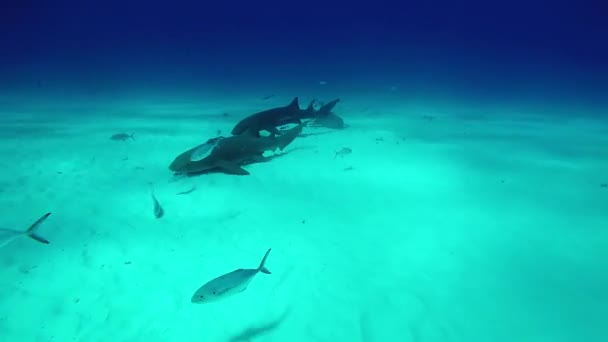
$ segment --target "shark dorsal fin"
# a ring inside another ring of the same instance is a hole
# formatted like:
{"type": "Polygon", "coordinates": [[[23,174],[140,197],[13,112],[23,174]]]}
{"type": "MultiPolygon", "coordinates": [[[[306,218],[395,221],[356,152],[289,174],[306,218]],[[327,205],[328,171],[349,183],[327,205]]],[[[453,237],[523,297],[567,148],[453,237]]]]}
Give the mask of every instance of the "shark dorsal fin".
{"type": "Polygon", "coordinates": [[[316,101],[316,99],[315,99],[311,100],[311,101],[306,109],[306,112],[313,113],[314,113],[314,105],[316,101]]]}
{"type": "Polygon", "coordinates": [[[292,101],[287,107],[288,108],[294,110],[298,110],[300,109],[298,99],[298,97],[295,97],[292,101]]]}

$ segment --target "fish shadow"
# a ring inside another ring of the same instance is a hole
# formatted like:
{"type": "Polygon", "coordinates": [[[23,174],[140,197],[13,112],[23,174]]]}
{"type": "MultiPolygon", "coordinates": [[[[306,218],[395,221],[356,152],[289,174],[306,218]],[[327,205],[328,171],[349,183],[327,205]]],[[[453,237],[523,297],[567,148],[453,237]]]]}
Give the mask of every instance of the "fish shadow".
{"type": "Polygon", "coordinates": [[[252,339],[261,337],[270,333],[279,327],[287,317],[290,311],[291,310],[287,309],[277,318],[271,321],[266,322],[261,324],[255,325],[250,326],[243,329],[236,334],[227,339],[227,342],[247,342],[252,340],[252,339]]]}

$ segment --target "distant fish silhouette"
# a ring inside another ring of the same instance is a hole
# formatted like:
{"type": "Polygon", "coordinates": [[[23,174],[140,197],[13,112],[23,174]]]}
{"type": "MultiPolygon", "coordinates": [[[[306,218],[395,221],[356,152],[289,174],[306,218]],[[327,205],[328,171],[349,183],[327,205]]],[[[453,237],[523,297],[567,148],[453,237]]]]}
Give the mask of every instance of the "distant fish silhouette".
{"type": "Polygon", "coordinates": [[[46,220],[51,213],[46,213],[29,227],[26,231],[18,231],[10,229],[0,228],[0,248],[5,246],[10,243],[17,238],[21,236],[26,236],[31,238],[41,243],[45,244],[49,244],[49,241],[37,234],[36,232],[41,223],[46,220]]]}
{"type": "Polygon", "coordinates": [[[339,156],[343,157],[347,155],[352,153],[352,149],[348,147],[344,147],[338,151],[335,151],[335,155],[334,159],[338,157],[339,156]]]}
{"type": "Polygon", "coordinates": [[[192,186],[190,189],[176,193],[176,195],[184,195],[189,194],[195,191],[196,190],[196,186],[192,186]]]}
{"type": "Polygon", "coordinates": [[[152,188],[151,192],[151,196],[153,203],[153,211],[155,218],[157,218],[158,219],[163,217],[164,215],[164,210],[157,199],[156,198],[154,194],[154,190],[152,188]]]}
{"type": "Polygon", "coordinates": [[[130,134],[126,133],[115,133],[117,134],[113,134],[110,138],[111,140],[120,141],[125,141],[129,139],[135,140],[134,137],[134,133],[130,134]]]}

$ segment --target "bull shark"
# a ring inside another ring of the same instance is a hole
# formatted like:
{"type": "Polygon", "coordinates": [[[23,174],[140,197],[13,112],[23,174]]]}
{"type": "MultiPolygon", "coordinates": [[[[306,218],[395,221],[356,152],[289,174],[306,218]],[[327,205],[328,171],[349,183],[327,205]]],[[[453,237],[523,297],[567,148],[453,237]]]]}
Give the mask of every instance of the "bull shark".
{"type": "Polygon", "coordinates": [[[264,157],[263,153],[267,151],[275,151],[277,148],[282,151],[301,133],[304,124],[300,124],[283,132],[282,135],[272,136],[256,136],[255,132],[249,130],[245,134],[226,137],[218,140],[216,145],[212,148],[207,156],[199,160],[193,160],[192,154],[196,152],[200,145],[186,151],[176,157],[169,167],[170,170],[176,173],[187,174],[196,174],[215,170],[230,174],[241,175],[249,175],[248,171],[242,168],[242,165],[254,162],[261,162],[269,159],[269,157],[264,157]]]}
{"type": "Polygon", "coordinates": [[[41,243],[45,244],[49,244],[49,241],[37,234],[37,230],[40,225],[51,213],[46,213],[29,227],[26,231],[20,231],[4,228],[0,228],[0,248],[7,245],[16,239],[22,236],[26,236],[41,243]]]}
{"type": "Polygon", "coordinates": [[[300,124],[303,120],[321,118],[330,115],[333,108],[341,99],[336,99],[328,103],[323,105],[316,111],[314,107],[316,100],[312,100],[306,109],[301,109],[296,96],[288,106],[274,108],[253,114],[240,121],[233,129],[231,133],[234,135],[239,135],[250,132],[257,136],[260,136],[260,131],[268,131],[272,136],[282,134],[277,127],[292,124],[300,124]]]}

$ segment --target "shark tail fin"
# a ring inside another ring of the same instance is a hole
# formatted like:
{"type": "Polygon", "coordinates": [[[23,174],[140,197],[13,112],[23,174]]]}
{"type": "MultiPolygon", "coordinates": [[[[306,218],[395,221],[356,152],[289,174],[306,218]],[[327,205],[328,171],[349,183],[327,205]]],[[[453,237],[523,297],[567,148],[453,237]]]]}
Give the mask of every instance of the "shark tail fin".
{"type": "Polygon", "coordinates": [[[42,222],[46,220],[51,213],[49,212],[44,215],[35,222],[28,228],[26,232],[27,236],[37,241],[45,244],[49,244],[49,241],[39,235],[37,235],[36,231],[42,222]]]}
{"type": "Polygon", "coordinates": [[[271,272],[265,267],[265,263],[268,256],[271,250],[270,247],[265,254],[258,268],[258,272],[261,272],[267,274],[271,274],[271,272]]]}
{"type": "Polygon", "coordinates": [[[322,106],[317,112],[317,116],[325,116],[329,115],[335,106],[340,100],[339,98],[338,98],[322,106]]]}

